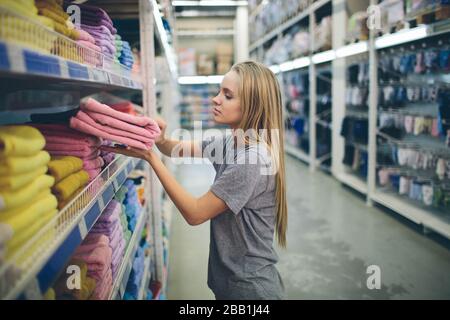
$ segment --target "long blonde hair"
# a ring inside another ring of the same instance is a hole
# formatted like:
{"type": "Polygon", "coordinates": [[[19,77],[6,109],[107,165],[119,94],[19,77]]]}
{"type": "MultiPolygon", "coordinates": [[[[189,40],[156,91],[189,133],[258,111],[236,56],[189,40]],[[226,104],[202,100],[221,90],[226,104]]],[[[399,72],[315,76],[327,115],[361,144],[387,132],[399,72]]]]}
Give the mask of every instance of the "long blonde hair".
{"type": "Polygon", "coordinates": [[[281,92],[278,81],[272,71],[263,65],[253,61],[247,61],[234,65],[231,70],[237,73],[240,79],[239,97],[243,115],[239,128],[245,131],[251,129],[257,133],[264,129],[269,132],[266,139],[262,139],[268,146],[276,167],[276,206],[277,210],[276,221],[276,233],[279,246],[285,248],[286,246],[286,237],[288,213],[287,209],[285,175],[284,146],[284,127],[281,92]],[[276,131],[275,135],[271,134],[276,131]]]}

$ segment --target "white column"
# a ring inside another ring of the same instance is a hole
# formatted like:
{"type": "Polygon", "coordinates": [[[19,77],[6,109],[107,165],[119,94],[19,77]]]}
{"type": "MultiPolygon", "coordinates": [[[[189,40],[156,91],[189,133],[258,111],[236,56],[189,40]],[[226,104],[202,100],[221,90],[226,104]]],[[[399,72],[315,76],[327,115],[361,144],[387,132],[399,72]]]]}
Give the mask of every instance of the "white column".
{"type": "MultiPolygon", "coordinates": [[[[317,94],[317,90],[316,67],[312,62],[309,67],[309,83],[310,81],[309,90],[310,103],[309,110],[309,153],[310,163],[309,167],[312,172],[316,170],[316,145],[317,147],[316,126],[317,94]]],[[[315,39],[314,39],[316,19],[315,18],[315,13],[312,9],[309,16],[309,31],[311,36],[310,47],[310,58],[312,58],[312,54],[315,46],[315,39]]]]}
{"type": "MultiPolygon", "coordinates": [[[[369,74],[370,78],[369,87],[369,131],[368,154],[368,184],[367,205],[372,206],[372,201],[371,197],[375,191],[376,183],[376,159],[377,147],[376,142],[377,118],[378,96],[378,70],[377,68],[378,64],[377,53],[375,47],[375,37],[377,30],[374,29],[370,30],[369,47],[369,74]]],[[[376,5],[378,1],[371,0],[371,5],[376,5]]]]}
{"type": "MultiPolygon", "coordinates": [[[[332,174],[336,177],[345,170],[342,161],[344,155],[345,141],[340,135],[341,125],[345,115],[346,66],[346,62],[344,58],[340,59],[336,59],[332,61],[332,169],[332,174]]],[[[332,4],[333,8],[332,29],[333,48],[336,49],[343,46],[345,44],[346,28],[344,27],[347,23],[346,2],[345,0],[333,0],[332,4]]]]}
{"type": "Polygon", "coordinates": [[[248,6],[238,6],[236,10],[236,18],[234,24],[234,35],[235,63],[244,61],[248,59],[249,55],[249,41],[248,20],[249,22],[248,15],[248,6]]]}
{"type": "MultiPolygon", "coordinates": [[[[139,6],[140,28],[141,50],[141,58],[143,85],[143,104],[145,114],[152,117],[156,115],[156,99],[155,86],[153,80],[155,77],[155,64],[154,35],[154,29],[153,6],[149,0],[139,0],[139,6]]],[[[150,193],[146,195],[151,202],[151,213],[153,225],[154,248],[156,263],[156,279],[164,285],[163,272],[163,252],[162,241],[161,200],[159,194],[160,184],[153,170],[150,170],[150,193]]]]}

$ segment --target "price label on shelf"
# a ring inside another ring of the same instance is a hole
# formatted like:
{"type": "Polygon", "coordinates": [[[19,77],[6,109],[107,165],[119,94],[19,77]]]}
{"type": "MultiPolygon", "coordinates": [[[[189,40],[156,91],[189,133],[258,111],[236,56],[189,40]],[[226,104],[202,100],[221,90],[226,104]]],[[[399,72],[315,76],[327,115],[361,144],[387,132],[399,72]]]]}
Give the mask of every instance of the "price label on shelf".
{"type": "Polygon", "coordinates": [[[83,217],[78,225],[80,234],[82,239],[83,239],[87,236],[88,232],[86,222],[83,217]]]}

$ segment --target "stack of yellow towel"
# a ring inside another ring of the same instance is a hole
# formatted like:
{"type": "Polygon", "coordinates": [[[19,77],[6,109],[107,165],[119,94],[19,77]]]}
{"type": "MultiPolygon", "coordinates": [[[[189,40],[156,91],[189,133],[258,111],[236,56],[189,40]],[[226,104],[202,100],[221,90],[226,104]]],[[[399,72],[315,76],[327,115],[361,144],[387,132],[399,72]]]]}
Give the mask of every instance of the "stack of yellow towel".
{"type": "Polygon", "coordinates": [[[60,33],[74,40],[78,40],[79,36],[78,32],[71,21],[69,16],[64,10],[62,6],[62,1],[54,0],[36,0],[35,4],[38,9],[39,14],[52,20],[53,21],[55,30],[60,33]]]}
{"type": "Polygon", "coordinates": [[[56,39],[56,35],[46,31],[42,26],[42,25],[54,31],[54,22],[50,19],[46,17],[38,15],[38,10],[35,5],[34,0],[0,0],[0,39],[3,40],[12,41],[20,43],[46,53],[50,53],[56,39]]]}
{"type": "MultiPolygon", "coordinates": [[[[75,28],[68,15],[62,7],[63,1],[57,0],[36,0],[35,3],[39,13],[42,16],[50,19],[54,24],[54,30],[74,40],[78,40],[80,36],[78,32],[75,28]]],[[[80,54],[79,49],[75,42],[71,42],[61,37],[55,44],[55,47],[53,53],[67,59],[69,59],[80,62],[84,62],[80,54]]]]}
{"type": "Polygon", "coordinates": [[[89,174],[84,170],[82,170],[83,166],[83,161],[79,158],[71,156],[60,156],[58,157],[53,157],[48,166],[49,170],[49,174],[55,178],[56,183],[52,189],[58,200],[58,208],[61,209],[69,203],[87,184],[89,180],[89,174]]]}
{"type": "MultiPolygon", "coordinates": [[[[0,258],[3,253],[7,259],[29,240],[51,220],[57,214],[57,200],[51,193],[51,188],[54,184],[55,178],[45,174],[50,157],[43,149],[45,142],[43,135],[35,128],[27,126],[5,126],[0,128],[0,235],[0,258]]],[[[41,244],[46,239],[48,240],[54,230],[50,230],[44,237],[35,243],[33,248],[41,244]]]]}

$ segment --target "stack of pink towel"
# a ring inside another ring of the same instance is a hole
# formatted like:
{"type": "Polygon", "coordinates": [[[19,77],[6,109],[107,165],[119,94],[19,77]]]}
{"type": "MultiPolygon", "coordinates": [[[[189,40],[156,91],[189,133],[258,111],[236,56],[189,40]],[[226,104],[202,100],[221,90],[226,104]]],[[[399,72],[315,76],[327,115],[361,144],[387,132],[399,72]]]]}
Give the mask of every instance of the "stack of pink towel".
{"type": "Polygon", "coordinates": [[[91,231],[93,233],[103,234],[109,238],[109,245],[112,251],[112,257],[111,264],[112,276],[114,280],[118,270],[121,263],[123,259],[126,244],[124,238],[124,234],[120,219],[120,216],[122,212],[122,207],[120,203],[116,200],[112,200],[105,209],[94,226],[91,231]]]}
{"type": "Polygon", "coordinates": [[[99,300],[107,300],[111,292],[113,282],[112,277],[111,265],[112,255],[112,251],[110,247],[110,242],[108,237],[102,234],[94,233],[89,233],[81,245],[76,250],[72,258],[83,261],[87,264],[88,271],[87,275],[96,280],[96,287],[93,295],[90,299],[99,300]]]}
{"type": "Polygon", "coordinates": [[[60,124],[32,124],[32,126],[36,128],[44,135],[46,142],[44,149],[49,152],[53,156],[74,156],[83,159],[83,169],[88,172],[91,181],[99,175],[104,164],[104,160],[100,155],[99,147],[103,141],[97,137],[84,134],[70,128],[66,125],[60,124]]]}
{"type": "Polygon", "coordinates": [[[82,53],[82,57],[85,62],[90,64],[94,66],[101,66],[101,55],[102,49],[96,45],[96,41],[93,36],[92,36],[86,31],[81,29],[77,29],[79,36],[79,40],[76,40],[78,44],[90,50],[84,50],[82,53]]]}
{"type": "Polygon", "coordinates": [[[151,149],[154,144],[155,139],[160,135],[160,130],[156,122],[148,117],[140,116],[134,116],[117,111],[108,106],[90,98],[80,105],[81,110],[75,116],[71,118],[70,123],[71,128],[85,133],[140,149],[147,150],[151,149]]]}

